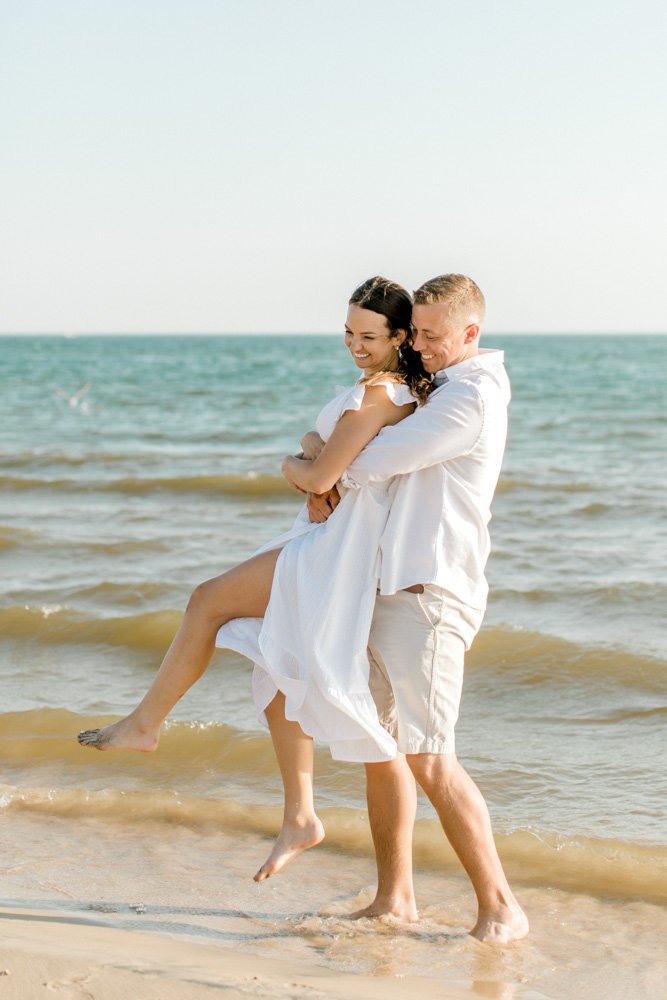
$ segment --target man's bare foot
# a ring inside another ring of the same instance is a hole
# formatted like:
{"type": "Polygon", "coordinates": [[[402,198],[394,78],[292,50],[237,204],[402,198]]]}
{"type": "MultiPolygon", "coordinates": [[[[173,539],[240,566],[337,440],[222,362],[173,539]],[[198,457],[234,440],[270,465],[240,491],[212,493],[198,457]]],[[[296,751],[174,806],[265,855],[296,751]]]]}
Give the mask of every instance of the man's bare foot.
{"type": "Polygon", "coordinates": [[[121,749],[128,749],[143,752],[152,752],[158,747],[160,729],[147,729],[139,726],[131,715],[115,723],[111,724],[103,728],[81,731],[77,738],[81,745],[103,751],[121,749]]]}
{"type": "Polygon", "coordinates": [[[284,822],[280,833],[268,858],[254,876],[255,882],[260,882],[280,872],[298,856],[303,850],[316,846],[324,839],[325,833],[322,822],[314,816],[303,821],[284,822]]]}
{"type": "Polygon", "coordinates": [[[382,900],[377,896],[372,903],[361,909],[347,915],[347,919],[356,920],[367,918],[375,918],[390,917],[405,923],[416,923],[419,919],[415,899],[392,899],[382,900]]]}
{"type": "Polygon", "coordinates": [[[506,944],[523,938],[529,933],[529,922],[523,911],[516,902],[511,908],[503,906],[493,911],[480,912],[477,922],[469,934],[483,942],[499,944],[506,944]]]}

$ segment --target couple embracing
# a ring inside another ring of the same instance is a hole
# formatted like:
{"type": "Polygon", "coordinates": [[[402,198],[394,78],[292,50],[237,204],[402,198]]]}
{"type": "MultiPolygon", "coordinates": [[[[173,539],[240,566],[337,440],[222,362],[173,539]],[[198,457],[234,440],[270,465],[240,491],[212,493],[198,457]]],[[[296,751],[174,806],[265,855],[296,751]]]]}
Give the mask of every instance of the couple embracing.
{"type": "Polygon", "coordinates": [[[316,431],[305,434],[301,455],[285,458],[282,472],[307,498],[291,530],[267,543],[248,561],[194,589],[179,629],[146,696],[129,716],[107,727],[79,734],[81,744],[99,749],[155,750],[162,720],[207,667],[216,646],[241,652],[254,662],[253,691],[258,715],[270,729],[285,792],[283,827],[271,853],[254,878],[259,882],[281,870],[303,850],[317,845],[325,835],[313,803],[313,737],[327,743],[334,758],[365,763],[369,817],[379,880],[375,900],[355,917],[392,916],[412,922],[418,918],[412,880],[412,839],[418,783],[434,806],[445,833],[470,878],[477,897],[479,914],[471,933],[480,940],[504,943],[524,937],[529,924],[508,884],[494,842],[488,810],[481,793],[456,758],[454,734],[462,688],[464,655],[481,625],[488,590],[484,574],[489,551],[488,522],[505,443],[510,390],[501,351],[479,349],[479,337],[485,309],[483,294],[469,277],[449,273],[426,282],[411,297],[402,287],[377,276],[361,284],[349,301],[344,341],[362,375],[354,386],[341,390],[319,414],[316,431]]]}

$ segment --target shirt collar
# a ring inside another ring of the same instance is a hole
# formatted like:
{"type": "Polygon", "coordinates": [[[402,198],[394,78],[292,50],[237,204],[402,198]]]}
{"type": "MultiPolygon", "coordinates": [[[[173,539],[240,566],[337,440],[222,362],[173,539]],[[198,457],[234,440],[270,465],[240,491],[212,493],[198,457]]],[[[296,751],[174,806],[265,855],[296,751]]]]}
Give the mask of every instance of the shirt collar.
{"type": "Polygon", "coordinates": [[[463,361],[440,370],[433,375],[433,381],[437,387],[447,382],[467,375],[475,370],[493,368],[504,363],[504,351],[496,349],[480,349],[477,355],[463,361]]]}

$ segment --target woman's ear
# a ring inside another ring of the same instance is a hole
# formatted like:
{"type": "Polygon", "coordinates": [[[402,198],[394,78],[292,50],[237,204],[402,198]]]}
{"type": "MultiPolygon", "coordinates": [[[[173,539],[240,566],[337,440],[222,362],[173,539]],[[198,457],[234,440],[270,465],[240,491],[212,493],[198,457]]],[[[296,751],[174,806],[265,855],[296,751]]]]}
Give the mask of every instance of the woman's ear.
{"type": "Polygon", "coordinates": [[[394,344],[397,348],[401,346],[407,339],[408,335],[407,331],[403,330],[398,330],[396,334],[393,339],[394,344]]]}

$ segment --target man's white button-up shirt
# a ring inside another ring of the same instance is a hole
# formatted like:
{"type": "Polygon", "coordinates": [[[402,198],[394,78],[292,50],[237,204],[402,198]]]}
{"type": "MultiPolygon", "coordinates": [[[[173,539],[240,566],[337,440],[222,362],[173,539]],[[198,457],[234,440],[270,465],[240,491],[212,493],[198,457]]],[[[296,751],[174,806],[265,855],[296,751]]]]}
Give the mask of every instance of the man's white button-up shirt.
{"type": "Polygon", "coordinates": [[[488,589],[484,572],[490,548],[488,528],[490,507],[500,470],[506,438],[510,388],[502,350],[482,350],[476,356],[445,369],[446,382],[433,391],[427,402],[398,424],[383,428],[374,440],[369,443],[342,477],[343,485],[352,488],[397,477],[390,483],[391,509],[381,541],[380,593],[391,594],[415,584],[433,583],[449,591],[470,607],[485,608],[488,589]]]}

